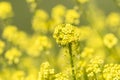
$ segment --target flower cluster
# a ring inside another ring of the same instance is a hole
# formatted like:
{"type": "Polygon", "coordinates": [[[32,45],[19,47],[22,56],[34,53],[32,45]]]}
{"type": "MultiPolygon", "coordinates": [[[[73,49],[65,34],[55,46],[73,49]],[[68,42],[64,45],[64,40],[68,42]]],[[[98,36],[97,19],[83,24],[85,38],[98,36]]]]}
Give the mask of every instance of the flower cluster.
{"type": "Polygon", "coordinates": [[[38,80],[52,80],[52,76],[54,73],[54,69],[51,68],[49,63],[47,62],[43,62],[45,63],[42,63],[40,67],[39,78],[38,80]]]}
{"type": "Polygon", "coordinates": [[[62,24],[58,25],[55,29],[53,36],[56,40],[57,43],[61,45],[67,45],[69,43],[79,41],[79,39],[80,33],[78,28],[77,30],[77,27],[72,26],[74,25],[68,24],[62,24]]]}
{"type": "Polygon", "coordinates": [[[5,19],[13,16],[13,13],[11,3],[3,1],[4,2],[0,2],[0,19],[5,19]]]}
{"type": "Polygon", "coordinates": [[[109,33],[105,35],[104,38],[104,42],[105,46],[109,47],[107,48],[112,48],[113,47],[117,44],[118,40],[114,34],[110,33],[109,33]]]}
{"type": "Polygon", "coordinates": [[[20,62],[19,61],[19,57],[21,56],[21,52],[17,49],[16,48],[12,48],[5,53],[5,57],[8,61],[9,64],[16,63],[20,62]]]}
{"type": "Polygon", "coordinates": [[[101,72],[102,72],[101,67],[103,63],[103,60],[97,57],[93,59],[90,61],[90,65],[89,63],[87,68],[86,71],[88,73],[88,77],[96,77],[97,74],[101,72]]]}
{"type": "Polygon", "coordinates": [[[104,66],[103,75],[105,80],[119,80],[120,78],[120,65],[116,64],[107,64],[104,66]]]}

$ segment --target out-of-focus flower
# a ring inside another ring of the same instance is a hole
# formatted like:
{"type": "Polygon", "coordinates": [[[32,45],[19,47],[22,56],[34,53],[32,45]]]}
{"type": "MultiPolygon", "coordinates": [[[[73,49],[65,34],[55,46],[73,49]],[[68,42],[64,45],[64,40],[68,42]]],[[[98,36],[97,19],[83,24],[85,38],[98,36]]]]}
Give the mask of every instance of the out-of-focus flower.
{"type": "Polygon", "coordinates": [[[54,29],[56,25],[61,24],[64,22],[64,19],[66,11],[66,7],[62,5],[58,5],[52,8],[51,16],[52,18],[49,22],[49,30],[53,32],[54,29]]]}
{"type": "Polygon", "coordinates": [[[0,17],[1,19],[5,19],[13,16],[12,9],[12,7],[10,3],[8,2],[2,1],[4,2],[0,2],[0,17]]]}
{"type": "Polygon", "coordinates": [[[29,41],[29,43],[26,49],[26,52],[31,56],[35,57],[40,55],[41,53],[41,51],[48,49],[50,49],[52,45],[51,44],[51,43],[47,37],[45,36],[33,36],[29,41]]]}
{"type": "Polygon", "coordinates": [[[11,77],[12,80],[24,80],[25,76],[25,72],[23,71],[14,71],[11,77]]]}
{"type": "Polygon", "coordinates": [[[105,35],[103,41],[106,47],[107,46],[109,48],[111,48],[115,46],[117,44],[118,40],[114,34],[110,33],[109,33],[105,35]]]}
{"type": "Polygon", "coordinates": [[[47,22],[48,18],[48,15],[45,11],[41,10],[36,10],[35,14],[32,21],[32,27],[36,32],[40,32],[45,33],[48,31],[48,26],[47,22]]]}
{"type": "Polygon", "coordinates": [[[90,0],[76,0],[80,3],[83,4],[89,1],[90,0]]]}
{"type": "Polygon", "coordinates": [[[14,40],[16,36],[17,31],[17,27],[16,26],[8,25],[8,27],[7,25],[3,31],[3,35],[2,33],[3,38],[7,39],[9,41],[14,41],[14,40]]]}
{"type": "Polygon", "coordinates": [[[80,41],[83,41],[89,39],[89,38],[92,34],[93,31],[91,27],[89,26],[81,26],[80,25],[79,30],[81,34],[80,37],[80,41]]]}
{"type": "Polygon", "coordinates": [[[86,47],[86,49],[85,47],[82,53],[81,52],[81,57],[85,58],[87,58],[85,57],[90,58],[94,52],[94,50],[95,49],[91,48],[86,47]]]}
{"type": "Polygon", "coordinates": [[[55,6],[52,10],[52,18],[56,20],[56,19],[60,19],[63,20],[63,18],[65,15],[66,10],[65,6],[61,5],[59,5],[55,6]]]}
{"type": "Polygon", "coordinates": [[[26,78],[25,76],[25,80],[37,80],[36,76],[33,74],[28,75],[26,78]]]}
{"type": "Polygon", "coordinates": [[[106,20],[106,25],[107,23],[108,27],[118,27],[120,24],[120,14],[118,13],[113,12],[109,14],[106,20]]]}
{"type": "Polygon", "coordinates": [[[72,9],[71,10],[67,10],[65,18],[65,22],[67,23],[74,24],[79,24],[80,22],[79,17],[80,19],[80,12],[79,14],[76,10],[72,9]]]}
{"type": "Polygon", "coordinates": [[[32,12],[34,12],[37,6],[36,0],[26,0],[26,1],[28,4],[31,11],[32,12]]]}
{"type": "Polygon", "coordinates": [[[26,2],[31,3],[35,2],[35,0],[26,0],[26,2]]]}
{"type": "Polygon", "coordinates": [[[103,47],[103,40],[99,34],[97,34],[99,33],[93,30],[92,31],[92,32],[90,36],[88,37],[86,42],[88,47],[94,48],[95,49],[99,49],[103,47]],[[94,45],[95,44],[97,45],[94,45]]]}
{"type": "Polygon", "coordinates": [[[16,63],[16,64],[19,63],[19,58],[22,54],[21,53],[18,49],[14,48],[9,49],[5,54],[5,57],[8,61],[9,64],[16,63]]]}

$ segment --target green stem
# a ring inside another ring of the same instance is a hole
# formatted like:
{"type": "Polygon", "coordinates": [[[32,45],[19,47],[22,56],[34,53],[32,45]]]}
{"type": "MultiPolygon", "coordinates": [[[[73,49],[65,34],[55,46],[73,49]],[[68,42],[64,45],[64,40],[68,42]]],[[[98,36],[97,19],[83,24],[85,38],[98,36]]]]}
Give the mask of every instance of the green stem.
{"type": "Polygon", "coordinates": [[[69,43],[68,46],[70,58],[70,61],[72,69],[72,76],[74,80],[76,80],[74,68],[73,58],[72,53],[72,43],[69,43]]]}
{"type": "Polygon", "coordinates": [[[94,71],[94,74],[95,80],[97,80],[97,76],[94,71]]]}

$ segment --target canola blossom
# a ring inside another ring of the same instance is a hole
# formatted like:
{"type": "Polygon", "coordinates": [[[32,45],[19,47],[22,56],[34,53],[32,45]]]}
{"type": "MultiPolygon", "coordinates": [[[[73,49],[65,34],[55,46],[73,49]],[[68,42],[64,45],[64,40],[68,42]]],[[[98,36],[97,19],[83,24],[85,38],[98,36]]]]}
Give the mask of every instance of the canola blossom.
{"type": "Polygon", "coordinates": [[[87,0],[41,0],[0,0],[0,80],[120,80],[120,22],[120,1],[118,0],[87,0]]]}

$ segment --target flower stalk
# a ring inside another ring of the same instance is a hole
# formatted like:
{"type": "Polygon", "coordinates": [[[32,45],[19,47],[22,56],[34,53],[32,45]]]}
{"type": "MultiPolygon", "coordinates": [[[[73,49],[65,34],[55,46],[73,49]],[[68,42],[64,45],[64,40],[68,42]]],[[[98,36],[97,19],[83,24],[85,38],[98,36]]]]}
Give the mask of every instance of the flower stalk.
{"type": "Polygon", "coordinates": [[[72,53],[72,43],[69,43],[68,46],[70,58],[70,62],[72,70],[72,74],[73,80],[76,80],[74,68],[74,65],[72,53]]]}

